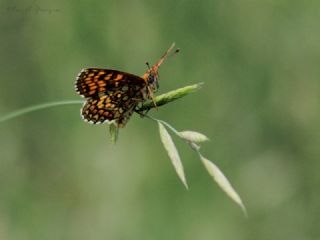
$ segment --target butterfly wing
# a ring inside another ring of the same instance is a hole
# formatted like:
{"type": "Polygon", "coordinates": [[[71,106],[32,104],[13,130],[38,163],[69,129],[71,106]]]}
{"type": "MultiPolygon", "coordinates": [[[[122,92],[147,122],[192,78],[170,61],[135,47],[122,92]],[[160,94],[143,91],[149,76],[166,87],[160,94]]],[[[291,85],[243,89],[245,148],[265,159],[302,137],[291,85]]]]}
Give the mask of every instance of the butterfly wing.
{"type": "Polygon", "coordinates": [[[134,110],[137,104],[137,101],[129,100],[123,102],[119,101],[118,97],[120,93],[115,92],[117,93],[104,95],[97,99],[91,98],[87,100],[83,107],[81,111],[82,116],[84,120],[94,124],[102,123],[108,121],[116,120],[116,123],[121,126],[124,126],[134,110]]]}
{"type": "Polygon", "coordinates": [[[142,102],[145,98],[146,84],[144,79],[134,75],[114,70],[90,68],[82,70],[77,78],[76,87],[77,92],[84,97],[88,98],[81,111],[82,117],[87,121],[94,124],[102,123],[106,121],[115,120],[119,127],[123,127],[129,119],[138,103],[142,102]]]}
{"type": "Polygon", "coordinates": [[[138,86],[141,88],[146,84],[144,79],[138,76],[131,74],[115,70],[107,69],[92,68],[88,68],[81,71],[78,76],[75,84],[75,88],[78,94],[86,98],[99,96],[100,93],[104,93],[107,91],[113,91],[114,89],[118,89],[124,86],[138,86]]]}

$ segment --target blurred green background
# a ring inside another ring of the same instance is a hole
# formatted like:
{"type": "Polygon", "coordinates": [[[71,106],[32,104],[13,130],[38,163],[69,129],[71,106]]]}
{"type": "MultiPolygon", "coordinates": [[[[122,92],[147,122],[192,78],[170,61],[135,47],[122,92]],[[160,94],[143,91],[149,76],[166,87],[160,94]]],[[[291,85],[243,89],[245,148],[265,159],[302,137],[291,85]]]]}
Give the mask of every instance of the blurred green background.
{"type": "Polygon", "coordinates": [[[79,115],[80,105],[65,106],[41,111],[0,124],[0,239],[69,239],[182,239],[186,240],[227,239],[320,239],[320,204],[319,117],[320,77],[320,1],[264,0],[198,1],[192,0],[134,1],[20,1],[0,0],[0,116],[14,110],[39,103],[64,100],[80,99],[73,87],[78,72],[85,67],[113,68],[141,75],[146,71],[145,61],[155,62],[174,41],[181,49],[181,53],[164,63],[160,70],[160,93],[198,82],[205,82],[202,90],[150,113],[154,117],[167,121],[180,130],[195,130],[206,134],[212,140],[202,146],[202,153],[221,168],[241,196],[249,212],[249,219],[245,218],[240,210],[212,181],[195,154],[179,139],[174,138],[181,154],[190,188],[187,192],[176,175],[160,141],[157,125],[152,121],[134,116],[120,133],[120,138],[116,146],[110,143],[107,125],[93,126],[82,121],[79,115]]]}

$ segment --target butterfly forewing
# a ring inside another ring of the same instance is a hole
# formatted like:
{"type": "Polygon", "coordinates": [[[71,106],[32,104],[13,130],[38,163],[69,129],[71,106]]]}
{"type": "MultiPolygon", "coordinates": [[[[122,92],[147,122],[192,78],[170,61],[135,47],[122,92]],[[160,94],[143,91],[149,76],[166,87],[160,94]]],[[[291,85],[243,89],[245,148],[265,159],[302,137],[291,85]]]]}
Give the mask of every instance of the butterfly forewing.
{"type": "Polygon", "coordinates": [[[105,92],[108,90],[112,91],[114,88],[118,88],[125,85],[130,85],[141,86],[141,87],[145,85],[145,81],[141,77],[131,74],[115,70],[104,69],[94,68],[88,68],[82,70],[79,74],[76,81],[75,88],[78,93],[82,96],[87,98],[90,97],[97,96],[101,93],[105,92]]]}

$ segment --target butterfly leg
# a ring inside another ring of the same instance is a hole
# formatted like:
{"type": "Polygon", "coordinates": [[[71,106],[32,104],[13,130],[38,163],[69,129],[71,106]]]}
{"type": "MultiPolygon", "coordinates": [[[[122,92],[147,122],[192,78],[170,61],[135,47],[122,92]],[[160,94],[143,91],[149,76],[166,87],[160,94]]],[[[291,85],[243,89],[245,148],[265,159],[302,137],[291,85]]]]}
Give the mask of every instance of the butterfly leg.
{"type": "Polygon", "coordinates": [[[140,115],[141,118],[145,117],[150,110],[151,109],[144,110],[140,110],[140,107],[137,107],[134,109],[134,113],[135,112],[140,115]]]}

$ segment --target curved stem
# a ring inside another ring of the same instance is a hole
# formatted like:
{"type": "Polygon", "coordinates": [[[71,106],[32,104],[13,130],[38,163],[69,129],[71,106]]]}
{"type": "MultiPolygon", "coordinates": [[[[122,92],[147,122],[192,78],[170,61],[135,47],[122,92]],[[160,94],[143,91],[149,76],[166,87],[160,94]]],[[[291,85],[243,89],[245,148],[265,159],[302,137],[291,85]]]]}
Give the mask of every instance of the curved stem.
{"type": "Polygon", "coordinates": [[[14,111],[4,116],[0,117],[0,123],[23,115],[29,113],[43,109],[48,108],[64,105],[83,104],[83,100],[67,100],[65,101],[61,101],[45,103],[28,107],[14,111]]]}
{"type": "Polygon", "coordinates": [[[179,136],[179,132],[173,127],[168,123],[162,120],[157,119],[152,117],[148,115],[143,115],[146,117],[157,122],[159,122],[165,125],[166,126],[173,132],[177,135],[179,136]]]}

